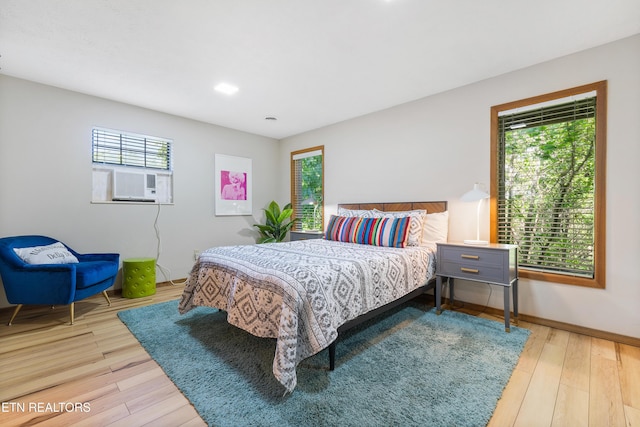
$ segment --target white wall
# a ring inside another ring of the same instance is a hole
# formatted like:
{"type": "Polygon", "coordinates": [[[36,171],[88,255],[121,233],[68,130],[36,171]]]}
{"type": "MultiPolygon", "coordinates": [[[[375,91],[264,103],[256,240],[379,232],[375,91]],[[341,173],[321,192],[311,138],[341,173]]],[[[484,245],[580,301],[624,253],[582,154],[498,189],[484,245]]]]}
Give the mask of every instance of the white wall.
{"type": "MultiPolygon", "coordinates": [[[[317,145],[325,145],[325,181],[326,217],[335,212],[336,203],[351,202],[449,200],[451,241],[475,237],[475,205],[460,202],[459,197],[477,181],[490,184],[490,106],[608,79],[607,230],[607,287],[603,290],[521,279],[520,286],[520,313],[634,337],[640,337],[640,275],[635,268],[640,257],[640,192],[636,190],[640,177],[640,35],[627,39],[409,103],[286,139],[281,142],[280,163],[287,164],[290,151],[317,145]]],[[[502,307],[502,288],[493,288],[468,282],[459,282],[455,298],[482,305],[486,304],[498,308],[502,307]]],[[[289,198],[289,177],[287,168],[281,168],[281,200],[289,198]]],[[[483,216],[481,237],[489,238],[488,206],[483,216]]]]}
{"type": "MultiPolygon", "coordinates": [[[[97,126],[169,138],[174,140],[174,205],[160,205],[158,223],[161,245],[159,264],[169,270],[171,279],[184,278],[193,266],[193,250],[228,244],[254,243],[256,235],[251,224],[262,220],[262,208],[277,195],[277,140],[223,128],[10,77],[0,75],[0,236],[27,234],[43,234],[58,238],[80,252],[117,252],[123,257],[156,257],[157,241],[154,225],[159,205],[92,204],[91,128],[97,126]],[[215,217],[214,212],[214,157],[216,153],[252,158],[253,175],[253,216],[215,217]]],[[[0,293],[0,306],[8,306],[2,289],[0,293]]],[[[157,270],[157,282],[170,279],[157,270]]],[[[117,280],[115,287],[120,289],[121,283],[117,280]]]]}

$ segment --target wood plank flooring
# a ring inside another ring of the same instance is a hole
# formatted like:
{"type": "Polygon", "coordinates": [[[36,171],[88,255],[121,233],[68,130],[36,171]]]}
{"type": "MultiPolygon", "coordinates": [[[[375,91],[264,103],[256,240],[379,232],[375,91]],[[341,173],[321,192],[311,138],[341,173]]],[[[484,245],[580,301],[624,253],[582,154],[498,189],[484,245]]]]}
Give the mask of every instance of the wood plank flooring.
{"type": "MultiPolygon", "coordinates": [[[[112,295],[112,307],[107,306],[101,294],[76,304],[76,323],[68,325],[68,307],[24,307],[11,327],[5,326],[11,313],[10,309],[0,310],[0,426],[202,426],[206,425],[191,405],[115,315],[120,310],[176,299],[181,295],[182,286],[162,285],[152,297],[127,299],[112,295]]],[[[521,321],[519,326],[529,328],[532,333],[489,424],[493,426],[640,426],[640,348],[521,321]]],[[[461,311],[502,322],[500,317],[465,308],[461,311]]]]}

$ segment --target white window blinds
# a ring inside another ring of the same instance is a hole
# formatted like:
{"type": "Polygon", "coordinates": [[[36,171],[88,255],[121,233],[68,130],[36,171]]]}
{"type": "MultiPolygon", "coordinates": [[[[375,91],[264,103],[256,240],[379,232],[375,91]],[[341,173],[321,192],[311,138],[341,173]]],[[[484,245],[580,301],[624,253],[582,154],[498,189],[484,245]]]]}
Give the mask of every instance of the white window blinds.
{"type": "Polygon", "coordinates": [[[528,269],[589,278],[594,278],[594,230],[596,111],[596,96],[520,111],[502,113],[498,118],[498,192],[497,196],[498,224],[498,242],[519,244],[519,265],[528,269]]]}
{"type": "Polygon", "coordinates": [[[323,228],[323,147],[315,147],[310,149],[293,152],[291,154],[292,188],[292,196],[291,201],[294,211],[294,218],[301,218],[293,227],[297,230],[306,230],[321,231],[323,228]]]}

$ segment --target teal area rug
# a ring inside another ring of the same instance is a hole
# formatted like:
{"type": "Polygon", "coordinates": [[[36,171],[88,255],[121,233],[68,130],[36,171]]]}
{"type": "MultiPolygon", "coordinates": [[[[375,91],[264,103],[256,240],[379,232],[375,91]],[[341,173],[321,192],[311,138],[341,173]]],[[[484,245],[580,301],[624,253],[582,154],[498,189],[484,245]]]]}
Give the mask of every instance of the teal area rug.
{"type": "Polygon", "coordinates": [[[191,402],[206,422],[212,426],[471,426],[483,426],[488,422],[517,361],[529,334],[528,330],[514,327],[506,334],[502,323],[446,310],[438,317],[431,306],[411,303],[344,333],[337,346],[336,370],[329,371],[327,349],[298,365],[298,385],[292,393],[284,396],[284,389],[271,374],[276,340],[257,338],[225,322],[225,313],[213,309],[198,308],[183,316],[178,315],[177,300],[120,312],[119,317],[191,402]]]}

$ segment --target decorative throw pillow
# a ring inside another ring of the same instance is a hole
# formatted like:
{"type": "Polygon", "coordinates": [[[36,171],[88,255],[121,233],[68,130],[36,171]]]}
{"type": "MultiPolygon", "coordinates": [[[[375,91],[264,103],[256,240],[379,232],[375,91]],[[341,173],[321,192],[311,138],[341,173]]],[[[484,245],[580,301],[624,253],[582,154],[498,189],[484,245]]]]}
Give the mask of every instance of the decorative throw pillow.
{"type": "Polygon", "coordinates": [[[60,242],[49,245],[33,247],[19,248],[13,248],[14,252],[27,264],[58,264],[79,263],[78,259],[60,242]]]}
{"type": "Polygon", "coordinates": [[[403,248],[407,246],[407,241],[408,233],[412,219],[410,217],[392,218],[376,218],[344,217],[331,215],[325,234],[325,239],[345,242],[390,247],[403,248]]]}
{"type": "Polygon", "coordinates": [[[384,211],[374,210],[376,217],[391,217],[389,218],[411,217],[411,223],[409,232],[407,246],[419,246],[422,244],[423,234],[423,225],[426,219],[427,211],[423,209],[417,209],[419,210],[401,211],[384,211]]]}
{"type": "Polygon", "coordinates": [[[422,240],[422,244],[425,245],[435,244],[437,242],[447,242],[448,236],[448,211],[435,213],[425,215],[426,219],[424,226],[424,231],[422,240]]]}

